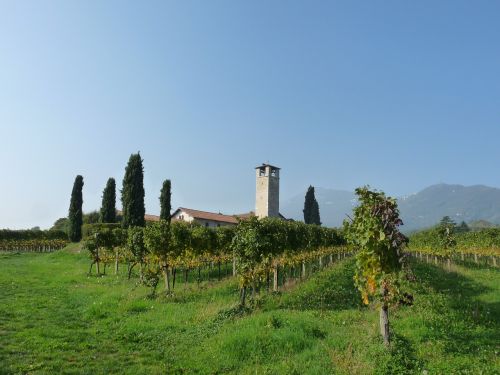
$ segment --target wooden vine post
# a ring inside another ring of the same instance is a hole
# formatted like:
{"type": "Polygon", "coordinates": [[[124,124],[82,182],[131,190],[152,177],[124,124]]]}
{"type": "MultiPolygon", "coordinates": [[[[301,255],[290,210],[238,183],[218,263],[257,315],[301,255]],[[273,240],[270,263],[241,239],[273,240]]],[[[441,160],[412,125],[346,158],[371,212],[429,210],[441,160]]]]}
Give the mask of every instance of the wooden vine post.
{"type": "Polygon", "coordinates": [[[277,292],[278,290],[278,277],[279,275],[278,270],[278,266],[276,263],[273,267],[273,292],[277,292]]]}

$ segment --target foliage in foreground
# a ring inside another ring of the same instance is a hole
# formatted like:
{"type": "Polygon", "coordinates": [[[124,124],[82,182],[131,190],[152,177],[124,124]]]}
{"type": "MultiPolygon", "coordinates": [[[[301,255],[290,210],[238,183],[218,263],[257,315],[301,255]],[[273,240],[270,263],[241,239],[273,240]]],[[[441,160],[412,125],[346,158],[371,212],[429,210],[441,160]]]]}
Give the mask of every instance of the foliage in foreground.
{"type": "Polygon", "coordinates": [[[500,228],[490,228],[477,231],[461,232],[453,234],[453,247],[443,245],[442,226],[438,226],[433,228],[415,233],[410,236],[409,248],[414,251],[429,253],[434,255],[447,256],[453,255],[453,253],[459,253],[485,255],[493,255],[500,256],[500,228]]]}
{"type": "Polygon", "coordinates": [[[403,262],[403,250],[408,240],[399,230],[399,226],[403,224],[399,216],[399,211],[395,199],[386,197],[383,192],[370,191],[367,187],[355,189],[360,203],[354,210],[354,218],[350,221],[344,221],[345,235],[348,242],[356,251],[356,272],[354,278],[355,284],[360,292],[364,303],[368,304],[371,297],[375,298],[380,304],[380,329],[386,345],[390,343],[388,310],[389,306],[399,301],[401,294],[399,286],[400,282],[400,272],[403,262]]]}
{"type": "Polygon", "coordinates": [[[165,290],[168,294],[175,285],[177,271],[183,271],[186,279],[191,270],[197,269],[199,280],[202,267],[218,266],[218,280],[221,280],[221,267],[233,259],[233,276],[237,271],[241,287],[241,303],[244,304],[247,288],[251,285],[253,295],[267,282],[268,288],[270,283],[270,273],[273,273],[273,290],[277,292],[279,281],[278,268],[287,274],[281,275],[281,284],[285,283],[284,278],[296,277],[296,264],[302,264],[302,271],[299,277],[305,277],[307,265],[315,259],[319,262],[319,269],[333,261],[333,255],[340,256],[347,251],[339,246],[345,242],[337,230],[301,223],[268,218],[260,220],[254,218],[239,222],[238,227],[221,227],[214,229],[177,221],[172,223],[162,220],[150,224],[144,228],[137,226],[131,227],[127,230],[116,229],[116,224],[98,224],[83,228],[87,234],[83,243],[83,248],[89,251],[92,261],[90,269],[96,264],[97,275],[100,275],[100,264],[104,263],[104,267],[114,259],[116,274],[120,263],[127,263],[129,278],[133,268],[139,265],[140,281],[152,287],[152,294],[154,294],[161,273],[165,283],[165,290]]]}
{"type": "MultiPolygon", "coordinates": [[[[298,222],[291,222],[274,218],[259,219],[253,217],[238,223],[231,246],[236,259],[238,277],[241,290],[240,295],[240,304],[244,306],[247,290],[251,286],[253,295],[256,289],[265,281],[272,269],[276,281],[278,261],[284,257],[293,257],[297,254],[316,251],[322,248],[330,248],[344,244],[343,239],[335,229],[324,228],[317,225],[310,225],[298,222]]],[[[326,254],[318,253],[320,259],[326,254]]]]}
{"type": "Polygon", "coordinates": [[[199,289],[194,277],[171,298],[148,299],[146,290],[136,287],[136,280],[127,280],[125,269],[117,276],[85,277],[86,256],[72,244],[67,251],[48,254],[0,255],[0,267],[11,271],[0,274],[0,330],[1,334],[0,359],[3,373],[82,373],[131,374],[145,373],[256,374],[423,374],[495,374],[500,365],[496,352],[500,327],[500,271],[488,268],[465,268],[458,265],[455,272],[446,272],[432,265],[417,263],[411,266],[419,282],[410,286],[416,302],[414,306],[400,306],[393,310],[393,347],[388,352],[381,346],[376,326],[378,314],[359,305],[359,295],[353,284],[354,260],[347,259],[317,274],[286,292],[266,295],[250,312],[233,307],[239,288],[234,278],[215,283],[203,282],[199,289]]]}

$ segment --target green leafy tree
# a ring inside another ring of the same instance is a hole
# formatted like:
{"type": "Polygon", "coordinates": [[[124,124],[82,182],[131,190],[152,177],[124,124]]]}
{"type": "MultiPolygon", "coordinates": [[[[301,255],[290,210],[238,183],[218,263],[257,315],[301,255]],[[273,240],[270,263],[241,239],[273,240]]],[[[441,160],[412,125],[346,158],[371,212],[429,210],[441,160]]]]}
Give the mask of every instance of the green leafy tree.
{"type": "Polygon", "coordinates": [[[470,231],[470,229],[468,225],[467,225],[465,221],[462,221],[459,225],[455,227],[455,232],[458,233],[465,233],[470,231]]]}
{"type": "Polygon", "coordinates": [[[440,253],[447,258],[448,270],[451,270],[451,258],[455,249],[456,243],[455,235],[456,227],[456,223],[447,216],[444,216],[437,228],[437,231],[441,249],[440,253]]]}
{"type": "Polygon", "coordinates": [[[456,245],[456,242],[454,236],[455,231],[456,227],[456,223],[447,216],[444,216],[437,228],[440,241],[442,248],[447,252],[456,245]]]}
{"type": "Polygon", "coordinates": [[[441,220],[439,224],[439,226],[444,227],[454,228],[456,227],[456,223],[448,216],[444,216],[441,220]]]}
{"type": "Polygon", "coordinates": [[[354,218],[350,221],[344,221],[344,231],[348,244],[357,250],[356,259],[356,270],[354,278],[355,284],[360,292],[364,303],[368,304],[371,297],[376,299],[380,307],[380,330],[387,347],[390,343],[388,306],[399,300],[400,292],[399,282],[403,259],[403,250],[409,240],[399,230],[399,226],[403,224],[400,218],[396,200],[385,196],[384,192],[371,191],[366,187],[355,189],[360,204],[354,210],[354,218]]]}
{"type": "Polygon", "coordinates": [[[160,220],[164,220],[168,222],[170,222],[171,217],[171,181],[167,179],[163,183],[160,196],[160,220]]]}
{"type": "Polygon", "coordinates": [[[83,221],[82,214],[83,216],[82,209],[83,202],[82,191],[84,183],[83,182],[83,178],[81,175],[77,175],[75,179],[72,191],[68,217],[69,221],[68,234],[70,241],[75,242],[80,242],[82,235],[81,229],[83,221]]]}
{"type": "Polygon", "coordinates": [[[315,191],[313,186],[309,186],[309,187],[305,196],[304,209],[303,208],[304,219],[305,224],[312,224],[321,225],[319,209],[318,203],[315,197],[315,191]]]}
{"type": "Polygon", "coordinates": [[[102,200],[102,204],[100,212],[100,221],[103,223],[116,223],[116,184],[114,178],[109,178],[106,185],[105,189],[103,191],[102,200]]]}
{"type": "Polygon", "coordinates": [[[52,231],[62,231],[68,234],[69,220],[66,216],[65,218],[60,218],[57,220],[56,221],[50,229],[52,231]]]}
{"type": "Polygon", "coordinates": [[[83,214],[83,224],[95,224],[100,222],[100,215],[98,211],[91,211],[91,212],[83,214]]]}
{"type": "Polygon", "coordinates": [[[145,208],[144,199],[145,193],[143,183],[144,176],[143,161],[139,153],[130,156],[125,172],[125,175],[123,181],[122,195],[121,200],[122,200],[123,214],[122,226],[125,228],[136,226],[144,227],[145,223],[145,208]]]}

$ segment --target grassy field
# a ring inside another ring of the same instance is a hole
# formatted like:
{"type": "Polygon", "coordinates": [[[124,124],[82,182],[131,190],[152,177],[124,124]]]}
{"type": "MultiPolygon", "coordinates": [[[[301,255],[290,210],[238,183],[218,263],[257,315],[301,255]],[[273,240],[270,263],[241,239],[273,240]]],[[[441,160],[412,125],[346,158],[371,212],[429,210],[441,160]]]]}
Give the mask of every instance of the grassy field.
{"type": "Polygon", "coordinates": [[[0,254],[0,374],[46,373],[133,374],[177,373],[182,374],[373,374],[427,373],[432,374],[499,374],[500,312],[500,271],[492,268],[455,266],[450,273],[436,266],[418,263],[412,265],[417,281],[410,286],[415,306],[398,308],[391,313],[394,345],[391,351],[385,351],[378,335],[378,315],[374,310],[360,306],[358,293],[352,285],[353,259],[346,259],[318,273],[284,293],[262,296],[250,312],[233,309],[238,298],[237,286],[233,278],[211,283],[177,285],[175,296],[147,299],[148,289],[137,285],[137,280],[126,280],[125,274],[87,277],[89,261],[86,255],[78,253],[74,246],[49,254],[0,254]]]}

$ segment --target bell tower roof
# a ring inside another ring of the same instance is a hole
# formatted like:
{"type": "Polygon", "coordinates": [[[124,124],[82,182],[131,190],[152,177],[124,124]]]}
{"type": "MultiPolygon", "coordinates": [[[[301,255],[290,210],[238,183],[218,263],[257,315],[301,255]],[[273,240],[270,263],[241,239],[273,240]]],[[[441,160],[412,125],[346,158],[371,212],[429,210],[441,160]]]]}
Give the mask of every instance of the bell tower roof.
{"type": "Polygon", "coordinates": [[[256,167],[255,168],[255,169],[259,169],[267,167],[269,167],[273,169],[280,170],[280,168],[272,165],[268,163],[262,163],[262,164],[256,167]]]}

